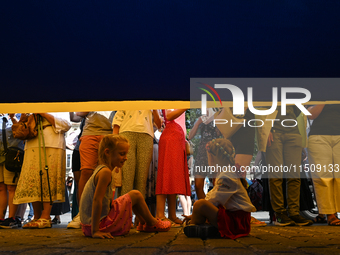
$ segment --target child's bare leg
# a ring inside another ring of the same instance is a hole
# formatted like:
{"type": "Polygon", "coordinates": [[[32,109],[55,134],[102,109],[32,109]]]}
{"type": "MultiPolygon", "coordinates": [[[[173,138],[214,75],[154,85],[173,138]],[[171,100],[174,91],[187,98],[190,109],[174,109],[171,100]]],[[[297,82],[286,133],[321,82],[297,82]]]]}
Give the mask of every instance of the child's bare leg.
{"type": "Polygon", "coordinates": [[[200,224],[204,224],[207,218],[209,220],[210,224],[216,227],[218,227],[217,220],[218,212],[218,208],[208,201],[203,199],[200,199],[194,203],[193,211],[191,220],[191,224],[199,225],[200,224]]]}
{"type": "Polygon", "coordinates": [[[131,199],[132,205],[132,209],[136,216],[140,220],[141,224],[147,223],[147,225],[152,226],[156,224],[158,222],[157,221],[151,214],[146,204],[143,196],[140,192],[136,190],[133,190],[128,193],[131,199]]]}

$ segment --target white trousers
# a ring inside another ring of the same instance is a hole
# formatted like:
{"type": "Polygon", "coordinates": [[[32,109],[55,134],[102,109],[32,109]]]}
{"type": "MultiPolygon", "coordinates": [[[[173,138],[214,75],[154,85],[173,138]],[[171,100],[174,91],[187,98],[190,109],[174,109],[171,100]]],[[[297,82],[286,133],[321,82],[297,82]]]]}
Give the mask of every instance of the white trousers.
{"type": "Polygon", "coordinates": [[[340,135],[333,136],[331,135],[313,135],[309,137],[308,146],[309,167],[312,173],[313,181],[315,190],[318,209],[320,214],[332,214],[336,212],[340,212],[340,141],[340,135]]]}

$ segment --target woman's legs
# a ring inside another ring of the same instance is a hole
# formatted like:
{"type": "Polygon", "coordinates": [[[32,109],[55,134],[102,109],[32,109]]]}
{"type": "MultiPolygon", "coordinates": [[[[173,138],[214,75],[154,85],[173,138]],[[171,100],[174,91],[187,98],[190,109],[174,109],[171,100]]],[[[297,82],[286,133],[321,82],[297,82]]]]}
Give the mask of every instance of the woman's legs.
{"type": "Polygon", "coordinates": [[[187,207],[188,215],[191,215],[191,208],[192,204],[191,197],[190,196],[186,196],[187,203],[187,207]]]}
{"type": "Polygon", "coordinates": [[[158,194],[160,195],[156,195],[156,218],[160,218],[161,219],[165,218],[165,204],[167,195],[163,194],[158,194]]]}
{"type": "Polygon", "coordinates": [[[201,176],[195,176],[195,188],[198,199],[203,199],[205,198],[204,187],[205,177],[201,176]]]}
{"type": "Polygon", "coordinates": [[[42,211],[42,206],[41,202],[32,202],[33,207],[34,211],[34,219],[41,219],[39,218],[46,219],[50,219],[50,214],[52,207],[49,202],[44,202],[43,205],[44,209],[42,211]]]}
{"type": "Polygon", "coordinates": [[[18,210],[18,206],[19,205],[13,204],[13,200],[16,188],[16,185],[7,185],[8,195],[8,199],[9,213],[9,217],[13,217],[12,218],[16,216],[17,208],[18,210]]]}
{"type": "Polygon", "coordinates": [[[7,189],[6,184],[5,186],[4,182],[0,182],[0,219],[4,219],[6,213],[8,200],[7,189]]]}
{"type": "Polygon", "coordinates": [[[130,196],[132,205],[132,209],[136,216],[137,217],[138,217],[141,223],[142,224],[146,223],[147,225],[152,226],[156,224],[158,222],[157,221],[151,214],[146,204],[143,196],[140,192],[136,190],[131,190],[133,191],[128,192],[129,196],[130,196]]]}
{"type": "Polygon", "coordinates": [[[190,215],[188,212],[187,208],[188,208],[186,197],[185,195],[179,195],[178,198],[179,196],[179,200],[182,206],[184,216],[185,215],[190,215]]]}
{"type": "Polygon", "coordinates": [[[172,221],[177,224],[181,224],[183,222],[177,218],[176,211],[176,199],[177,195],[175,194],[169,194],[171,195],[167,195],[168,203],[168,218],[172,221]]]}

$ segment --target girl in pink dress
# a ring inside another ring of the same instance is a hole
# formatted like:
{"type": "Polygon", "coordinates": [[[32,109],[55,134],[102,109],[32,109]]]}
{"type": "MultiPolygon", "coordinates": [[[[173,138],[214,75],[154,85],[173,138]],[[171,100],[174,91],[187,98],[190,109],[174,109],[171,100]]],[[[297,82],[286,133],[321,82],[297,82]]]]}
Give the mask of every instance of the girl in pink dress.
{"type": "Polygon", "coordinates": [[[113,236],[124,235],[128,233],[131,227],[132,219],[132,210],[140,222],[136,230],[147,232],[162,231],[167,231],[171,228],[171,223],[155,219],[149,211],[142,194],[138,190],[133,190],[113,201],[115,186],[114,180],[112,177],[113,171],[122,167],[127,159],[127,155],[129,148],[128,140],[122,136],[109,134],[103,137],[100,143],[98,153],[99,164],[91,177],[86,184],[82,196],[80,206],[80,217],[82,228],[84,235],[96,238],[113,238],[113,236]]]}
{"type": "Polygon", "coordinates": [[[164,117],[166,126],[160,138],[159,145],[159,153],[158,170],[156,186],[156,197],[157,201],[156,210],[156,216],[161,219],[165,219],[165,215],[164,212],[166,199],[168,199],[168,204],[169,208],[168,218],[176,224],[181,224],[182,221],[176,217],[176,194],[190,196],[191,192],[187,162],[187,157],[185,147],[185,137],[186,133],[185,122],[185,113],[186,109],[176,109],[174,110],[163,110],[164,117]]]}

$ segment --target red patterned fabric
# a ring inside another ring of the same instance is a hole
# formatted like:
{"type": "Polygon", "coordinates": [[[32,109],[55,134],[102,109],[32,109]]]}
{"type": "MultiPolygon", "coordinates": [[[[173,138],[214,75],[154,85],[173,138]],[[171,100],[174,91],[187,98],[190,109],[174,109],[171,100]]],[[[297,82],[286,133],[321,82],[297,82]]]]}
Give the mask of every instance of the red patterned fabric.
{"type": "Polygon", "coordinates": [[[250,222],[251,218],[250,212],[240,211],[242,210],[234,211],[227,211],[224,207],[220,205],[219,207],[218,216],[218,229],[220,233],[221,237],[233,239],[246,236],[249,235],[251,228],[250,222]]]}
{"type": "Polygon", "coordinates": [[[187,161],[187,157],[185,147],[185,137],[182,127],[174,121],[167,121],[166,126],[160,138],[159,145],[158,168],[156,188],[156,195],[161,194],[178,194],[190,196],[191,194],[187,161]]]}
{"type": "MultiPolygon", "coordinates": [[[[112,236],[116,236],[125,235],[129,233],[131,227],[132,221],[132,205],[131,198],[129,194],[125,194],[112,201],[110,210],[108,215],[101,220],[99,226],[99,230],[102,232],[110,232],[112,236]]],[[[83,232],[85,236],[92,236],[91,231],[91,225],[81,224],[83,232]]],[[[113,196],[114,198],[114,191],[113,196]]]]}

